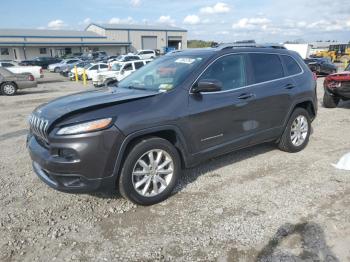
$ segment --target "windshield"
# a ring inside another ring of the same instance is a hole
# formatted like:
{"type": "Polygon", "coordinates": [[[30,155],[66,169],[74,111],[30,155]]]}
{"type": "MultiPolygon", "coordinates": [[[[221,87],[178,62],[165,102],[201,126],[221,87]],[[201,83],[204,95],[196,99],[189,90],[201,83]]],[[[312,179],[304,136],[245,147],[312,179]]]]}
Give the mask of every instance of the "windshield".
{"type": "Polygon", "coordinates": [[[122,64],[118,63],[114,63],[111,68],[111,71],[120,71],[121,70],[122,64]]]}
{"type": "Polygon", "coordinates": [[[123,80],[118,84],[118,87],[135,89],[152,90],[163,92],[165,92],[175,88],[184,81],[186,77],[206,59],[208,55],[201,54],[199,55],[193,55],[183,56],[179,55],[173,56],[164,56],[144,66],[123,80]]]}
{"type": "Polygon", "coordinates": [[[93,65],[94,64],[88,63],[90,64],[87,64],[83,67],[86,69],[87,69],[93,65]]]}

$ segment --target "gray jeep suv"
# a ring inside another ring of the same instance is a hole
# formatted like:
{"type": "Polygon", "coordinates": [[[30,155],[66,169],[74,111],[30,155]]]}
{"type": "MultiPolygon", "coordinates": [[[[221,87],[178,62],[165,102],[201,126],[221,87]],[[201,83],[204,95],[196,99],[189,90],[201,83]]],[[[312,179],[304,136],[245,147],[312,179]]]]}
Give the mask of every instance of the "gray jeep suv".
{"type": "Polygon", "coordinates": [[[58,190],[69,192],[85,192],[111,189],[120,191],[123,196],[138,204],[151,205],[166,199],[171,193],[184,168],[191,167],[205,160],[239,149],[266,142],[275,142],[281,150],[289,152],[298,152],[308,144],[311,128],[311,123],[317,113],[316,83],[311,72],[297,53],[282,49],[271,47],[256,47],[238,48],[227,46],[214,48],[187,50],[176,52],[159,58],[140,69],[120,82],[115,86],[71,95],[54,100],[35,109],[30,118],[30,132],[28,136],[28,146],[35,173],[48,185],[58,190]]]}

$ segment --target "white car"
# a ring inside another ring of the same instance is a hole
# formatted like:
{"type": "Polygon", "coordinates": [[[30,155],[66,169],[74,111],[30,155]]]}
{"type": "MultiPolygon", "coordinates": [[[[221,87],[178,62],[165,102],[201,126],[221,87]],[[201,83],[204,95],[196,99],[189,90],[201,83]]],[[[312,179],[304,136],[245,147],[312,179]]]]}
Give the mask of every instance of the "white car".
{"type": "Polygon", "coordinates": [[[140,68],[146,64],[152,61],[151,59],[146,59],[148,60],[139,60],[124,62],[116,62],[112,63],[110,70],[105,72],[101,72],[94,75],[92,79],[93,85],[97,87],[99,86],[103,86],[104,85],[109,81],[115,80],[119,82],[120,81],[140,68]]]}
{"type": "Polygon", "coordinates": [[[18,74],[27,73],[31,74],[34,78],[35,79],[42,78],[44,77],[42,68],[39,66],[20,66],[16,63],[11,61],[0,61],[0,67],[3,67],[7,69],[13,73],[18,74]]]}
{"type": "MultiPolygon", "coordinates": [[[[91,63],[82,68],[77,68],[77,73],[79,78],[81,79],[83,75],[84,70],[84,68],[86,73],[87,79],[92,79],[97,73],[107,71],[109,70],[109,68],[108,64],[104,63],[91,63]]],[[[73,80],[75,77],[75,69],[73,68],[70,72],[69,77],[73,80]]]]}
{"type": "Polygon", "coordinates": [[[156,52],[153,50],[138,50],[137,54],[135,54],[139,56],[143,59],[154,59],[156,56],[156,52]]]}
{"type": "Polygon", "coordinates": [[[130,53],[125,55],[120,55],[117,57],[112,58],[107,61],[110,64],[116,61],[119,62],[124,62],[138,60],[142,60],[142,58],[140,56],[133,54],[130,53]]]}

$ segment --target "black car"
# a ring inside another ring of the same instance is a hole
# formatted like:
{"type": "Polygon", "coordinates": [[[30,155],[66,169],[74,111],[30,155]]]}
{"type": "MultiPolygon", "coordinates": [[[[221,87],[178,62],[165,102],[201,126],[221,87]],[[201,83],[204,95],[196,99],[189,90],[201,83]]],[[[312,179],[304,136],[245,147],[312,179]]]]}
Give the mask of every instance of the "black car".
{"type": "Polygon", "coordinates": [[[323,58],[309,58],[304,60],[305,62],[309,67],[311,71],[316,73],[318,75],[325,75],[332,74],[337,72],[337,66],[330,61],[329,59],[323,58]]]}
{"type": "Polygon", "coordinates": [[[19,65],[24,66],[30,65],[33,66],[40,66],[44,69],[47,69],[48,65],[58,63],[62,61],[62,59],[51,57],[37,57],[31,60],[24,60],[19,63],[19,65]]]}
{"type": "Polygon", "coordinates": [[[183,168],[191,167],[211,158],[246,147],[265,142],[275,142],[281,150],[289,152],[298,152],[308,144],[311,128],[311,123],[317,113],[316,83],[312,73],[297,53],[288,50],[269,48],[226,48],[180,51],[157,59],[141,68],[120,82],[117,86],[80,93],[56,99],[35,109],[30,118],[30,130],[27,142],[34,170],[43,181],[55,189],[68,192],[87,192],[97,190],[118,189],[123,196],[138,204],[149,205],[162,201],[170,195],[180,176],[183,168]]]}

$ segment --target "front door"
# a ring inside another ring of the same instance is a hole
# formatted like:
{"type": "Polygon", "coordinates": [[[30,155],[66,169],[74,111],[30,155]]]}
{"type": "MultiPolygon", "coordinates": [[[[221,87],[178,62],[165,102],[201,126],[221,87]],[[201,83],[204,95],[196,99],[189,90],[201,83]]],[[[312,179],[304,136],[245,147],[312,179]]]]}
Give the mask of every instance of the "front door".
{"type": "Polygon", "coordinates": [[[249,108],[250,101],[254,99],[254,95],[251,94],[249,87],[244,87],[247,85],[246,68],[246,55],[242,54],[230,54],[221,57],[211,64],[199,78],[197,82],[204,79],[211,80],[211,79],[220,81],[224,88],[220,91],[195,94],[190,93],[189,98],[189,106],[190,114],[187,122],[189,126],[189,133],[194,134],[190,138],[194,143],[193,153],[200,153],[209,152],[220,148],[224,150],[239,147],[249,142],[249,130],[245,127],[247,122],[251,119],[249,108]]]}

